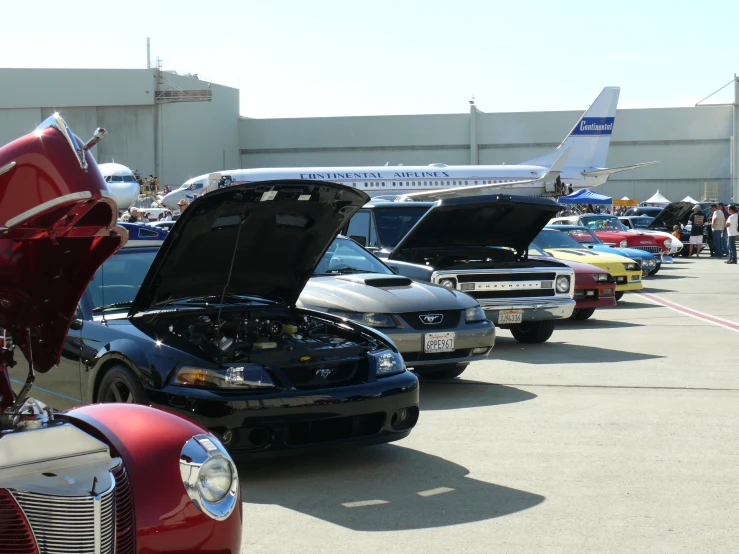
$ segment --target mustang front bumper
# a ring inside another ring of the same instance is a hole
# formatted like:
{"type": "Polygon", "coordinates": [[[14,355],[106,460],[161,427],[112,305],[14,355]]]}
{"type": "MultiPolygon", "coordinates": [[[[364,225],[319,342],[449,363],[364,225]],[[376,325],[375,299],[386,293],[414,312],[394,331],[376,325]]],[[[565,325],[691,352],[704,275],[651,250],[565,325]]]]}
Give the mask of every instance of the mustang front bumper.
{"type": "Polygon", "coordinates": [[[417,367],[456,363],[466,363],[486,359],[495,343],[495,327],[487,321],[476,323],[461,323],[457,328],[445,329],[438,329],[439,333],[455,332],[455,348],[454,352],[432,353],[424,353],[425,334],[438,331],[430,328],[424,331],[409,328],[381,329],[389,337],[393,340],[404,359],[408,367],[417,367]]]}
{"type": "Polygon", "coordinates": [[[231,454],[247,453],[349,442],[376,443],[395,441],[406,437],[417,422],[419,411],[419,394],[418,379],[413,373],[406,371],[396,375],[385,377],[354,385],[308,390],[237,391],[190,388],[170,385],[152,396],[152,404],[188,417],[216,434],[231,454]]]}
{"type": "MultiPolygon", "coordinates": [[[[522,322],[539,321],[561,319],[569,318],[572,314],[576,304],[575,300],[570,298],[555,298],[547,297],[545,298],[531,298],[518,300],[510,299],[494,303],[485,303],[485,300],[479,300],[488,320],[499,326],[499,317],[501,311],[515,310],[522,310],[522,322]]],[[[509,324],[503,324],[505,327],[509,324]]]]}

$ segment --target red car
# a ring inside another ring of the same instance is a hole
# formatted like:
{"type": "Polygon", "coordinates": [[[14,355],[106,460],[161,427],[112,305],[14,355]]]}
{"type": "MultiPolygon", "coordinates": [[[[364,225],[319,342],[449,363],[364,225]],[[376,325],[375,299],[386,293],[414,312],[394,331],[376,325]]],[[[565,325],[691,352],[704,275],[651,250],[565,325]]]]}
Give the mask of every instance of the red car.
{"type": "MultiPolygon", "coordinates": [[[[592,316],[596,308],[611,307],[616,305],[615,290],[616,285],[615,280],[607,271],[592,265],[558,259],[558,261],[570,267],[575,273],[575,288],[574,297],[576,301],[575,309],[569,319],[580,320],[587,320],[592,316]]],[[[546,252],[531,244],[528,252],[535,258],[552,258],[546,252]]]]}
{"type": "Polygon", "coordinates": [[[633,248],[645,251],[658,256],[665,256],[669,255],[671,245],[665,245],[666,237],[626,229],[615,215],[604,214],[581,214],[583,215],[568,216],[555,218],[550,221],[548,225],[580,225],[588,227],[605,245],[623,248],[633,248]]]}
{"type": "Polygon", "coordinates": [[[82,294],[98,267],[126,241],[126,231],[116,226],[117,208],[89,151],[105,132],[100,129],[87,144],[79,140],[56,113],[30,134],[0,148],[0,328],[5,329],[0,359],[0,553],[31,554],[59,552],[119,554],[220,552],[233,554],[241,551],[241,506],[239,480],[235,465],[219,441],[200,426],[171,413],[144,406],[122,404],[89,406],[63,413],[54,413],[29,395],[36,374],[54,370],[66,345],[64,340],[82,294]],[[25,357],[29,367],[26,383],[11,383],[7,369],[17,364],[15,357],[25,357]]]}

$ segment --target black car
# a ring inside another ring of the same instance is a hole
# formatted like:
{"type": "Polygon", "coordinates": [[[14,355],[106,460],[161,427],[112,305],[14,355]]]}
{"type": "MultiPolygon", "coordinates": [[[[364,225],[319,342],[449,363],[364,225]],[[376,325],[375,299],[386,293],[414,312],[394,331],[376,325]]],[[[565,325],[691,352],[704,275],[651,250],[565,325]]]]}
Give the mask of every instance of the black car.
{"type": "MultiPolygon", "coordinates": [[[[652,220],[645,228],[649,230],[655,230],[672,233],[675,225],[680,226],[680,240],[685,244],[680,253],[683,257],[687,257],[689,253],[688,245],[690,237],[690,231],[689,220],[694,208],[695,204],[691,202],[675,202],[669,204],[662,209],[658,208],[650,208],[657,211],[652,220]]],[[[710,203],[699,203],[703,215],[710,220],[710,203]]],[[[704,243],[708,244],[712,242],[712,238],[709,232],[708,226],[704,226],[704,243]]],[[[639,210],[644,210],[649,207],[640,207],[639,210]]]]}
{"type": "Polygon", "coordinates": [[[418,417],[418,382],[389,338],[372,329],[336,316],[295,307],[298,296],[340,228],[369,199],[364,193],[338,184],[306,181],[274,181],[239,185],[206,194],[192,203],[158,248],[143,246],[122,249],[101,267],[86,291],[65,344],[61,371],[36,379],[52,408],[94,402],[147,403],[188,416],[217,434],[232,453],[295,447],[344,441],[387,442],[408,436],[418,417]]]}

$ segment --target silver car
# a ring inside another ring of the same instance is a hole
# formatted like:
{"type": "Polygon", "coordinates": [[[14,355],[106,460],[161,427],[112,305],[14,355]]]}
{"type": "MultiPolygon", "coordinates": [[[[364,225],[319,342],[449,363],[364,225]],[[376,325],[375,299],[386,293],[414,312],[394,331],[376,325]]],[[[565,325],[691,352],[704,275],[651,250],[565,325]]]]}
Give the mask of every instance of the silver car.
{"type": "Polygon", "coordinates": [[[467,294],[440,286],[417,282],[396,274],[382,262],[351,239],[339,236],[332,244],[318,265],[299,298],[299,306],[342,316],[380,330],[395,342],[408,367],[412,367],[418,374],[431,378],[453,378],[459,376],[470,362],[487,358],[495,343],[495,329],[476,300],[467,294]]]}

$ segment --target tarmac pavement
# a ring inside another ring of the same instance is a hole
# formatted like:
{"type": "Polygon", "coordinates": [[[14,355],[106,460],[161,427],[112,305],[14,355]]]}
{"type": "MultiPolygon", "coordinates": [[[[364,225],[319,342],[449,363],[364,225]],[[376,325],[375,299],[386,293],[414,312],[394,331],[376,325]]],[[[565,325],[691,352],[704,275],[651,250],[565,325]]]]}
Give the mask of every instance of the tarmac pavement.
{"type": "Polygon", "coordinates": [[[489,360],[473,364],[458,380],[421,383],[421,419],[410,437],[390,445],[346,448],[250,461],[240,466],[244,504],[244,551],[252,553],[390,553],[649,552],[729,553],[739,551],[739,363],[739,266],[724,264],[721,259],[678,259],[644,282],[646,295],[628,292],[616,308],[598,310],[590,321],[561,323],[548,343],[522,346],[503,330],[489,360]]]}

